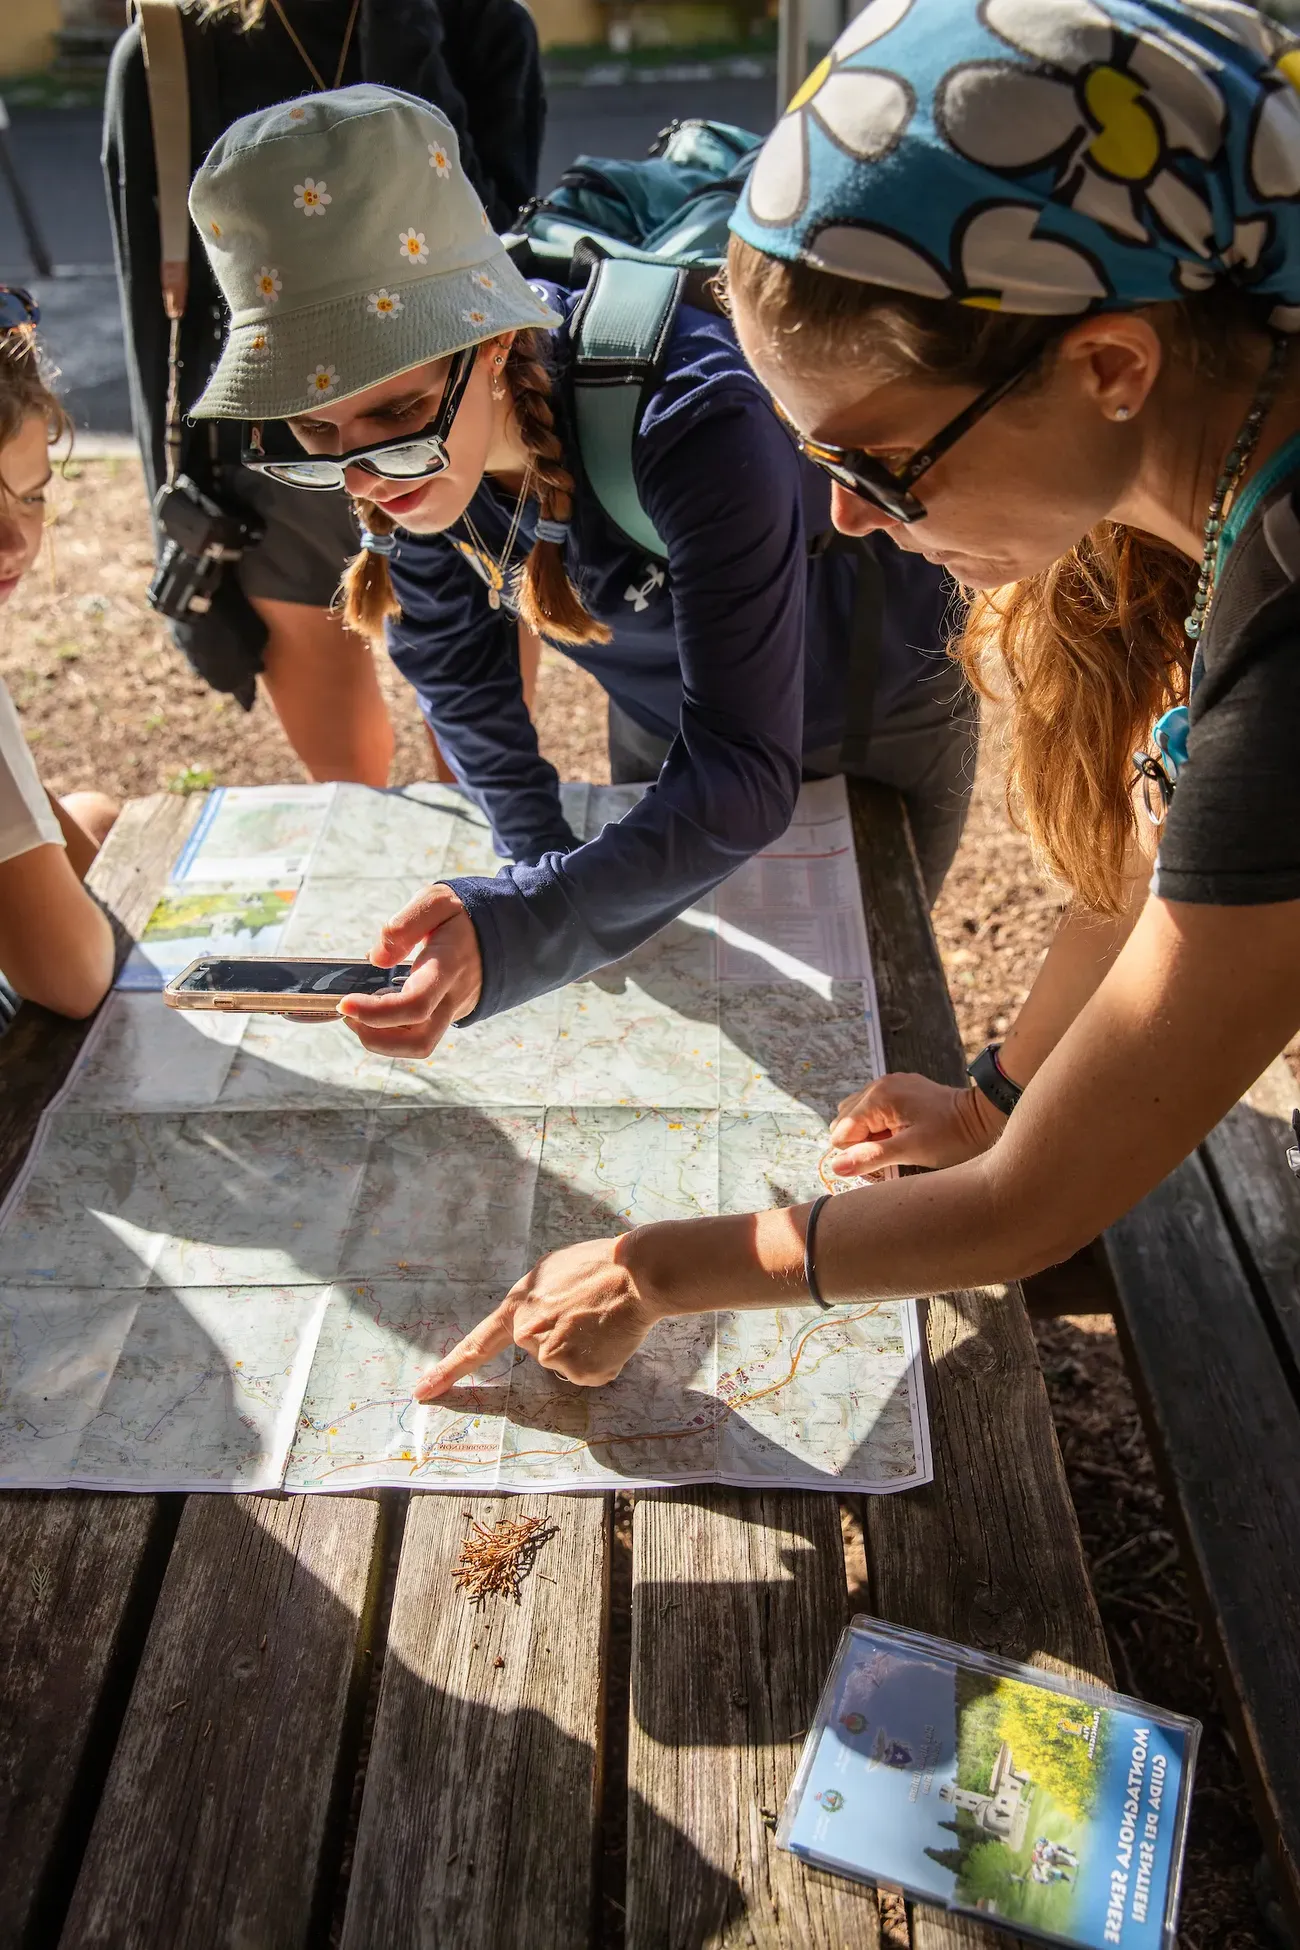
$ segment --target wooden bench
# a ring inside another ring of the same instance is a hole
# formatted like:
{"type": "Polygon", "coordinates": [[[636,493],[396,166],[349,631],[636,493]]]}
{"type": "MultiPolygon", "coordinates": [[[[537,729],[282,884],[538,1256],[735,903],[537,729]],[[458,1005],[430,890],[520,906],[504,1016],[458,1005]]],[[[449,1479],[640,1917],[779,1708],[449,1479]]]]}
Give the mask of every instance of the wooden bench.
{"type": "Polygon", "coordinates": [[[1278,1898],[1292,1932],[1300,1938],[1300,1184],[1285,1164],[1290,1111],[1300,1094],[1281,1058],[1197,1151],[1105,1237],[1126,1353],[1200,1613],[1203,1639],[1217,1668],[1219,1688],[1270,1856],[1278,1898]]]}
{"type": "MultiPolygon", "coordinates": [[[[0,1947],[298,1950],[336,1938],[349,1950],[455,1945],[460,1950],[581,1950],[622,1939],[630,1949],[876,1950],[882,1917],[875,1893],[810,1872],[775,1848],[772,1833],[850,1599],[842,1517],[856,1518],[866,1545],[857,1601],[882,1616],[1059,1670],[1111,1677],[1027,1316],[1015,1291],[945,1295],[926,1307],[925,1340],[936,1480],[923,1490],[841,1506],[828,1494],[692,1489],[637,1497],[627,1565],[607,1495],[514,1499],[393,1493],[334,1497],[0,1495],[0,1947]],[[504,1508],[541,1515],[557,1528],[515,1606],[468,1607],[449,1577],[472,1518],[490,1522],[504,1508]]],[[[962,1056],[899,799],[865,786],[853,791],[856,836],[890,1065],[960,1079],[962,1056]]],[[[0,1193],[85,1030],[25,1009],[0,1048],[0,1193]]],[[[130,931],[140,928],[197,804],[165,798],[129,806],[96,868],[95,884],[130,931]]],[[[981,1950],[1005,1939],[918,1905],[906,1920],[916,1950],[981,1950]]]]}

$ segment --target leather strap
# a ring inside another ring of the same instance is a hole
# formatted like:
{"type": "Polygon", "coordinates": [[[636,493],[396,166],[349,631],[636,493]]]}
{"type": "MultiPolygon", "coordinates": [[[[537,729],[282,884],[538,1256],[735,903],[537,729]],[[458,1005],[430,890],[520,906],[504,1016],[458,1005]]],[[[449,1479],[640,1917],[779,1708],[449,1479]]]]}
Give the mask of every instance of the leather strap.
{"type": "Polygon", "coordinates": [[[176,0],[136,0],[146,71],[156,162],[161,252],[161,285],[168,318],[179,320],[184,314],[188,293],[190,226],[188,206],[191,158],[190,104],[182,20],[176,0]]]}

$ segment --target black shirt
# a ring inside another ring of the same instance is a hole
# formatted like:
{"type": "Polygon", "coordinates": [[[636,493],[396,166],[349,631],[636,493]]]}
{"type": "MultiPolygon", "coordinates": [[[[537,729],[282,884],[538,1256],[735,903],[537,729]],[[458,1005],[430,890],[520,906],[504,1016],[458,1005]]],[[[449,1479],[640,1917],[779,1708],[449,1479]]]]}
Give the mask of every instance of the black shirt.
{"type": "Polygon", "coordinates": [[[1272,478],[1247,515],[1224,561],[1202,646],[1205,669],[1191,699],[1188,750],[1159,847],[1153,889],[1161,899],[1218,905],[1249,905],[1300,899],[1300,442],[1298,437],[1281,450],[1265,473],[1272,478]]]}
{"type": "MultiPolygon", "coordinates": [[[[362,0],[340,86],[369,80],[420,96],[445,113],[456,131],[464,166],[497,230],[507,227],[521,203],[534,194],[545,116],[536,28],[520,0],[362,0]]],[[[156,167],[140,31],[133,25],[115,46],[106,93],[103,159],[123,304],[133,419],[153,491],[163,476],[168,330],[160,293],[156,167]]],[[[257,26],[245,32],[234,14],[204,21],[190,4],[181,8],[191,106],[191,176],[224,129],[242,116],[313,91],[313,77],[270,6],[257,26]]],[[[225,328],[224,310],[198,236],[191,236],[189,297],[181,337],[183,411],[199,396],[220,350],[225,328]]],[[[319,74],[332,86],[346,32],[352,0],[282,0],[287,14],[319,74]]],[[[224,460],[238,463],[237,431],[186,428],[182,468],[211,490],[214,440],[224,460]]]]}

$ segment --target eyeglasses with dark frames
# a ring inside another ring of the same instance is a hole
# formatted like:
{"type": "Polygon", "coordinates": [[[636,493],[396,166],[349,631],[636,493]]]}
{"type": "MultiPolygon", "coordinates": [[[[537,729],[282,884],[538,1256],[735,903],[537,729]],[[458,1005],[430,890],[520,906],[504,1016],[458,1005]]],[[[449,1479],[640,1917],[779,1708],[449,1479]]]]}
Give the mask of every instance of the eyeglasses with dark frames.
{"type": "Polygon", "coordinates": [[[849,492],[874,505],[897,522],[910,525],[927,517],[927,508],[911,491],[916,482],[995,406],[1027,376],[1050,344],[1067,328],[1067,323],[1055,322],[1050,330],[1043,333],[1010,372],[982,392],[973,402],[943,426],[927,444],[894,468],[861,449],[841,447],[812,440],[801,434],[778,405],[777,412],[792,433],[799,451],[849,492]]]}
{"type": "MultiPolygon", "coordinates": [[[[285,427],[283,451],[269,451],[267,430],[261,422],[246,425],[241,456],[244,466],[291,486],[311,491],[333,491],[344,488],[346,469],[358,468],[381,479],[396,482],[416,482],[438,476],[451,465],[446,443],[470,378],[480,346],[475,345],[454,355],[438,412],[417,435],[403,434],[335,456],[310,455],[302,450],[285,427]]],[[[276,421],[270,425],[283,428],[284,423],[276,421]]]]}
{"type": "Polygon", "coordinates": [[[40,319],[40,308],[32,294],[22,287],[0,285],[0,332],[37,326],[40,319]]]}

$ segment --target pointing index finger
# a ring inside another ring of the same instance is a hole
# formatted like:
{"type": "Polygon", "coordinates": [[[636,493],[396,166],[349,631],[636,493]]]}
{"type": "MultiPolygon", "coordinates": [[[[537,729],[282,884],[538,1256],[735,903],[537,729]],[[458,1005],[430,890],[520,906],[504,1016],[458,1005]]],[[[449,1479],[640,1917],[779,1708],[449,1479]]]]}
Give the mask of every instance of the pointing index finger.
{"type": "Polygon", "coordinates": [[[513,1303],[507,1299],[463,1338],[452,1351],[420,1378],[413,1391],[416,1400],[422,1402],[434,1400],[513,1342],[513,1303]]]}

